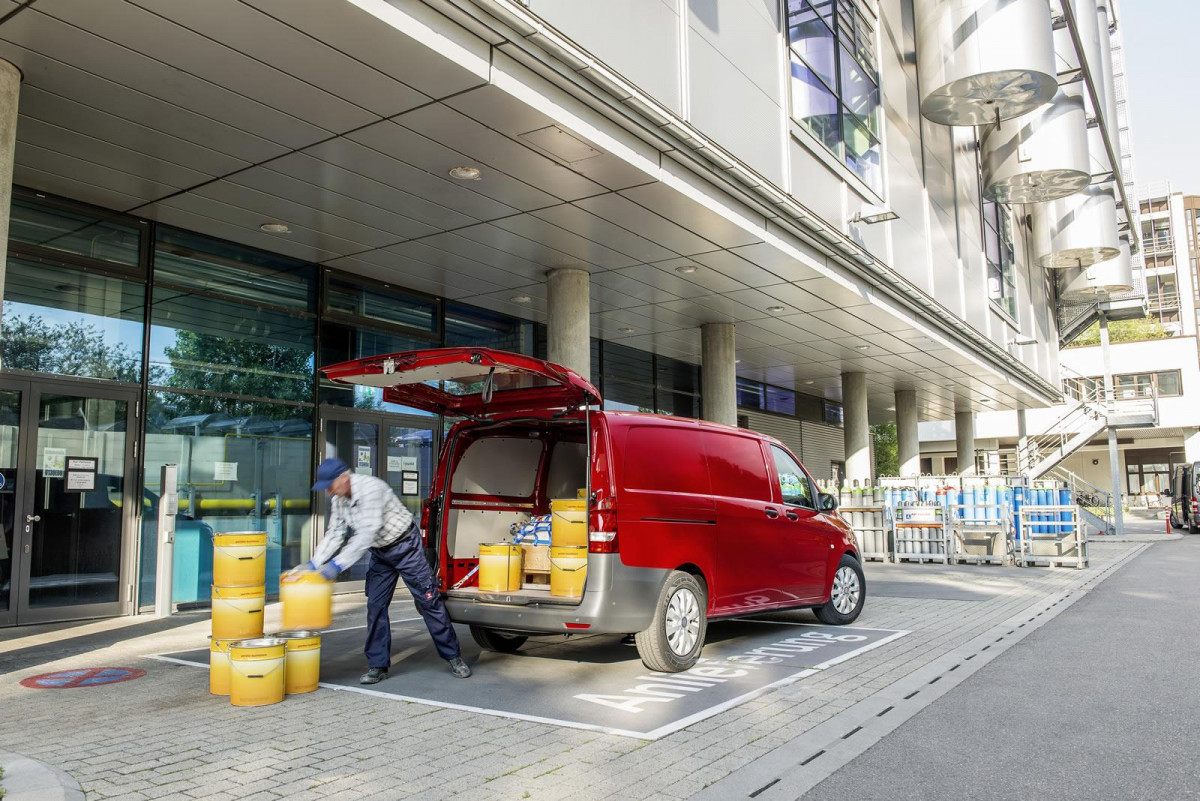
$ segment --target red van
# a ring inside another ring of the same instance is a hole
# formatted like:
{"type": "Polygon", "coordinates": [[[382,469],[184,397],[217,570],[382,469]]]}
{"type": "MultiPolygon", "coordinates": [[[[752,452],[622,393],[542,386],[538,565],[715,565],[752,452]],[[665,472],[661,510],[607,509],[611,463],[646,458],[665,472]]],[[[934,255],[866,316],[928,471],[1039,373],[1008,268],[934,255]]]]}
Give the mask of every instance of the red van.
{"type": "Polygon", "coordinates": [[[384,400],[460,419],[449,431],[421,522],[427,545],[436,551],[440,582],[451,618],[468,625],[481,647],[512,653],[531,635],[586,633],[634,634],[641,659],[652,670],[675,672],[691,668],[700,657],[708,620],[790,608],[812,608],[823,623],[848,624],[859,616],[866,590],[857,543],[850,527],[835,513],[836,500],[818,489],[797,459],[778,441],[758,433],[707,422],[640,413],[597,411],[601,398],[593,386],[574,372],[538,359],[482,348],[441,348],[367,358],[322,368],[331,380],[382,388],[384,400]],[[481,544],[511,541],[510,525],[549,512],[551,498],[577,498],[578,488],[586,488],[589,542],[585,583],[581,598],[556,597],[540,585],[506,593],[483,592],[475,584],[481,544]]]}

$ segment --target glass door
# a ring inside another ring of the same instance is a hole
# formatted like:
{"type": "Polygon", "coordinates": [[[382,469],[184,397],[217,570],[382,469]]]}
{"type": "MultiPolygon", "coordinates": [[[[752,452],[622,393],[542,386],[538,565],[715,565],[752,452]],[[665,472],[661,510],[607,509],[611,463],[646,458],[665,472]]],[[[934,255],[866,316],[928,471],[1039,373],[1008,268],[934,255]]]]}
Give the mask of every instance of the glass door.
{"type": "Polygon", "coordinates": [[[133,514],[132,491],[133,442],[126,432],[134,430],[135,394],[132,390],[84,387],[70,383],[4,381],[0,385],[0,473],[4,476],[0,494],[0,523],[5,531],[0,563],[2,621],[19,624],[120,614],[129,599],[124,577],[131,572],[129,560],[133,514]]]}
{"type": "MultiPolygon", "coordinates": [[[[359,412],[348,409],[323,407],[321,425],[325,442],[319,458],[340,458],[356,473],[384,479],[391,487],[401,502],[419,522],[421,501],[427,496],[430,489],[437,450],[436,429],[437,419],[373,412],[359,412]]],[[[366,555],[340,575],[337,590],[343,592],[361,589],[365,580],[367,560],[366,555]]],[[[323,496],[320,535],[328,528],[330,511],[328,501],[323,496]]]]}

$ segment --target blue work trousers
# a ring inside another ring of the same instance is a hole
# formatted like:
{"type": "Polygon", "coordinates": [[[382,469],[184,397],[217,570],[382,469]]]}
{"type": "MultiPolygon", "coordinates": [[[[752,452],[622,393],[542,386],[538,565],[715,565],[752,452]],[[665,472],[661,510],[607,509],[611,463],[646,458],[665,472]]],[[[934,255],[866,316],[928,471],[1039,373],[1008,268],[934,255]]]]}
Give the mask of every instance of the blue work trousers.
{"type": "Polygon", "coordinates": [[[365,653],[369,667],[389,668],[391,653],[391,635],[389,609],[398,580],[402,576],[417,609],[423,618],[440,656],[447,660],[460,656],[460,645],[446,609],[439,594],[435,579],[425,555],[419,531],[415,525],[399,540],[390,546],[369,549],[369,562],[366,576],[367,612],[368,621],[365,653]]]}

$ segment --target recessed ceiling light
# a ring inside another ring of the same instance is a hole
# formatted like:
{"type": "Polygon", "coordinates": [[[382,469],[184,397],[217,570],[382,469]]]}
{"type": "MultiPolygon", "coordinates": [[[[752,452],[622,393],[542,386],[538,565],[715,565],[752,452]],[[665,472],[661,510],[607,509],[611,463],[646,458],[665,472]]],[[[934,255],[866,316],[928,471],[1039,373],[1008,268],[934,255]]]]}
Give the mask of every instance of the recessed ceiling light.
{"type": "Polygon", "coordinates": [[[531,301],[531,297],[527,295],[515,295],[510,298],[511,301],[517,303],[528,303],[531,301]]]}
{"type": "Polygon", "coordinates": [[[811,385],[815,383],[814,380],[810,379],[809,380],[805,380],[803,383],[806,385],[811,385]]]}
{"type": "Polygon", "coordinates": [[[768,306],[766,309],[767,312],[776,314],[784,312],[786,309],[786,307],[778,305],[774,305],[772,306],[768,306]]]}
{"type": "Polygon", "coordinates": [[[689,275],[697,272],[698,268],[693,265],[681,265],[683,266],[675,267],[675,271],[680,274],[689,275]]]}
{"type": "Polygon", "coordinates": [[[859,345],[855,346],[855,348],[861,351],[863,351],[868,350],[870,346],[865,344],[861,344],[863,345],[859,345]]]}
{"type": "Polygon", "coordinates": [[[290,227],[284,223],[272,222],[264,223],[259,226],[262,232],[281,234],[290,232],[290,227]]]}
{"type": "Polygon", "coordinates": [[[618,329],[620,333],[627,334],[631,334],[636,330],[632,327],[622,327],[618,329]]]}
{"type": "Polygon", "coordinates": [[[468,180],[475,181],[481,179],[481,171],[477,168],[472,166],[460,165],[449,170],[449,175],[458,180],[468,180]]]}

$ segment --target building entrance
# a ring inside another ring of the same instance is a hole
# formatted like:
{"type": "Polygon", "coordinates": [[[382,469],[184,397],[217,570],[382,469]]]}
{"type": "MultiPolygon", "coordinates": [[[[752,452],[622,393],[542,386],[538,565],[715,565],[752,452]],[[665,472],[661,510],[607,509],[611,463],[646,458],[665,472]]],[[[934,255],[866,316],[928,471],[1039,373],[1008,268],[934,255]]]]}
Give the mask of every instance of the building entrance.
{"type": "MultiPolygon", "coordinates": [[[[318,459],[336,457],[342,459],[355,473],[374,476],[386,480],[401,502],[419,521],[421,501],[428,496],[440,440],[437,418],[362,411],[342,408],[321,407],[322,448],[318,452],[318,459]]],[[[337,588],[339,592],[358,590],[364,587],[367,559],[365,555],[359,562],[341,574],[337,588]]],[[[329,502],[322,495],[319,537],[323,536],[329,521],[329,502]]]]}
{"type": "Polygon", "coordinates": [[[121,614],[129,604],[134,510],[134,437],[126,434],[136,430],[136,390],[84,386],[71,382],[25,381],[2,377],[0,387],[0,625],[25,624],[121,614]]]}

